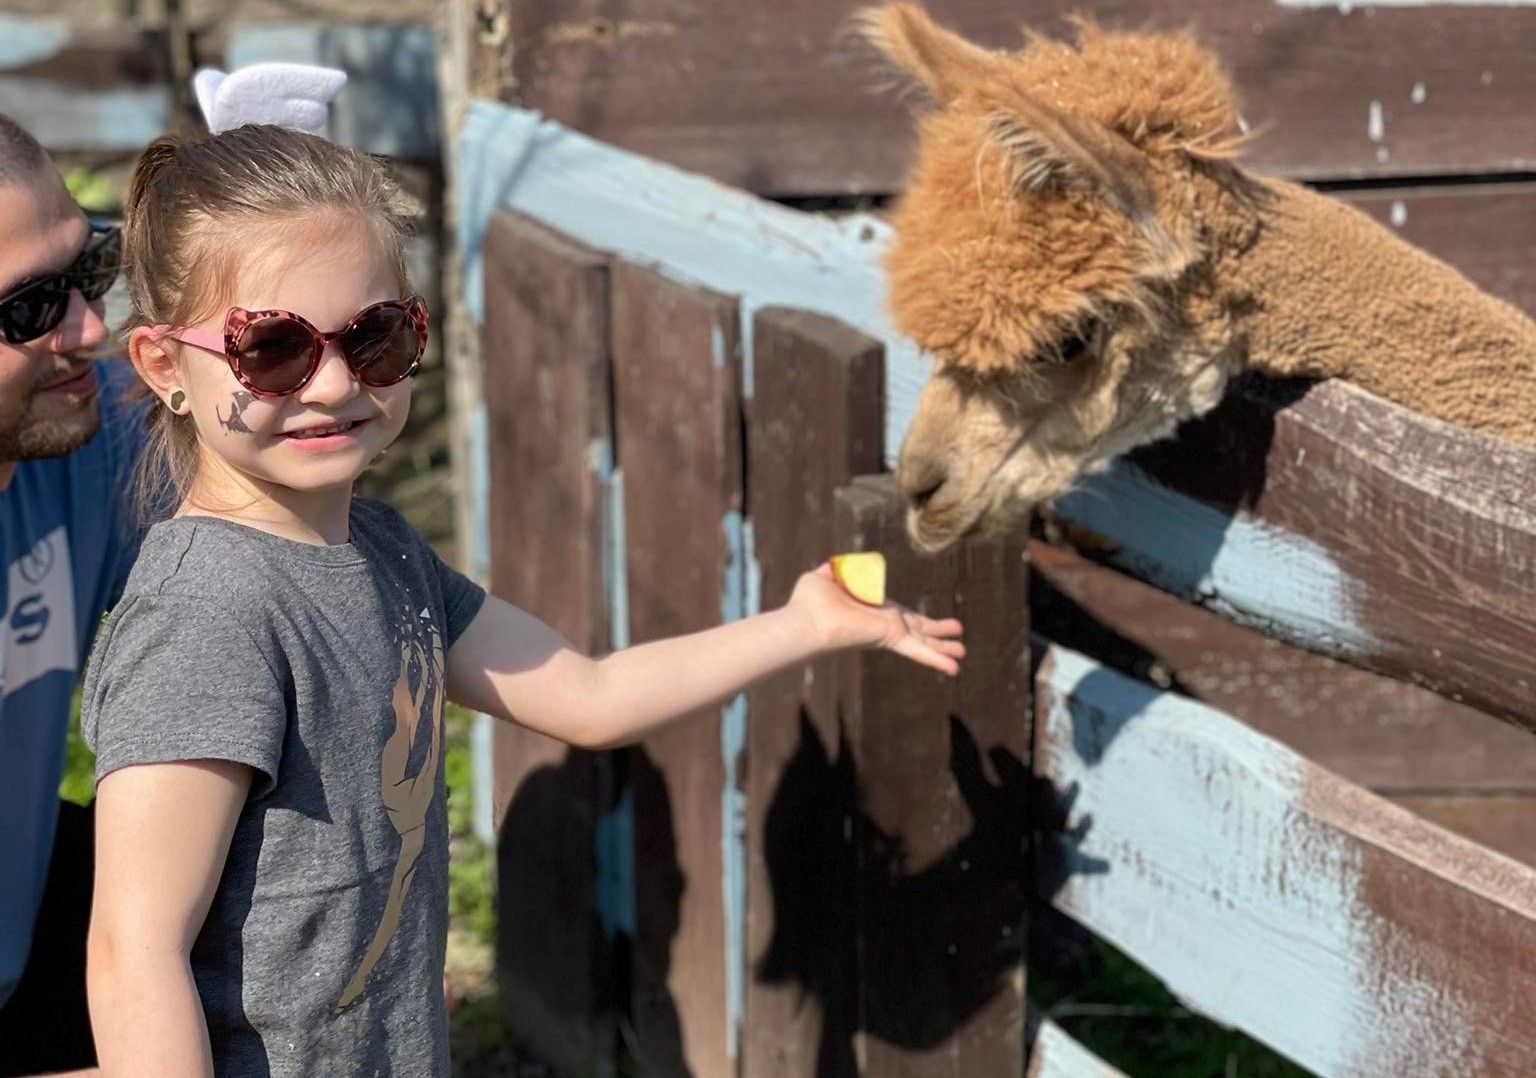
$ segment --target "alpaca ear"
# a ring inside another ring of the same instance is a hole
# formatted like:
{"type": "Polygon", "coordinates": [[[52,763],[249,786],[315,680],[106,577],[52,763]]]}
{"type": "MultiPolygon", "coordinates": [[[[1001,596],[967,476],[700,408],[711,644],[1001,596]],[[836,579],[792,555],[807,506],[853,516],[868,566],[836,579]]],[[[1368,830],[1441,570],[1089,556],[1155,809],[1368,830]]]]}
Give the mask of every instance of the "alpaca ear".
{"type": "Polygon", "coordinates": [[[1140,223],[1156,209],[1150,165],[1141,151],[1113,131],[1093,121],[1056,110],[1023,93],[1015,91],[1004,106],[987,118],[990,142],[1005,153],[1017,189],[1031,191],[1082,191],[1107,199],[1115,208],[1140,223]]]}
{"type": "Polygon", "coordinates": [[[855,17],[855,30],[925,88],[939,106],[949,105],[964,90],[995,74],[1001,66],[1001,57],[968,41],[938,24],[918,4],[899,2],[864,10],[855,17]]]}

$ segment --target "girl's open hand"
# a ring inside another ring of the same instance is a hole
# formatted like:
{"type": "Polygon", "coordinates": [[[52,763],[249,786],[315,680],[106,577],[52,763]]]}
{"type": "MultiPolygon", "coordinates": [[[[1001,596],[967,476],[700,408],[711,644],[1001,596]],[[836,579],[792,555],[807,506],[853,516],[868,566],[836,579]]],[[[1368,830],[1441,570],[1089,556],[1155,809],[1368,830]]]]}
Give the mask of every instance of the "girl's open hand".
{"type": "Polygon", "coordinates": [[[879,608],[856,600],[838,584],[828,564],[801,576],[787,606],[807,618],[826,651],[857,647],[880,647],[950,675],[956,674],[966,650],[960,640],[962,625],[957,619],[932,619],[889,602],[879,608]]]}

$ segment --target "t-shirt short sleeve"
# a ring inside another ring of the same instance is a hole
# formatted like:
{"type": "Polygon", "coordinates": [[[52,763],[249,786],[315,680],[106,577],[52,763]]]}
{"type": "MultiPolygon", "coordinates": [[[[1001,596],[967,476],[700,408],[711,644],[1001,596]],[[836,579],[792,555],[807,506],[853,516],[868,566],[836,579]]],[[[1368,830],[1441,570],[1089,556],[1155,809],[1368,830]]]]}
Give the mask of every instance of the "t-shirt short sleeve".
{"type": "Polygon", "coordinates": [[[82,693],[81,733],[96,754],[96,780],[126,766],[215,758],[248,765],[258,772],[251,796],[263,796],[276,782],[287,726],[287,698],[266,654],[234,615],[210,600],[161,595],[141,595],[127,599],[110,617],[95,645],[82,693]]]}
{"type": "Polygon", "coordinates": [[[444,603],[447,625],[444,646],[451,647],[468,627],[482,606],[486,596],[484,588],[445,563],[432,552],[432,563],[438,576],[444,603]]]}

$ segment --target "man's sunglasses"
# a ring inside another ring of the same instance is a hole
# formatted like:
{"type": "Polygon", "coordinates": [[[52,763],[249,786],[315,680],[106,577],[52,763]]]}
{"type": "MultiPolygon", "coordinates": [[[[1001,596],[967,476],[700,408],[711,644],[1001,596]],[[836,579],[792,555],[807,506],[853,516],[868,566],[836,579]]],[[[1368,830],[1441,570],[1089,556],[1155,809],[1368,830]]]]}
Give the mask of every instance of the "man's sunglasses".
{"type": "Polygon", "coordinates": [[[65,269],[31,281],[0,299],[0,333],[8,344],[18,345],[37,339],[53,331],[62,321],[67,311],[71,293],[78,290],[88,303],[101,299],[111,288],[120,273],[122,255],[122,240],[119,228],[100,222],[91,222],[91,236],[79,256],[65,269]]]}
{"type": "Polygon", "coordinates": [[[398,383],[413,373],[420,363],[428,338],[429,314],[424,300],[416,294],[403,299],[378,302],[363,309],[338,331],[324,334],[299,315],[279,310],[248,311],[235,306],[229,310],[222,334],[207,330],[157,325],[151,331],[224,357],[238,381],[257,397],[274,397],[296,393],[309,383],[320,367],[326,347],[334,342],[353,375],[366,386],[383,387],[398,383]]]}

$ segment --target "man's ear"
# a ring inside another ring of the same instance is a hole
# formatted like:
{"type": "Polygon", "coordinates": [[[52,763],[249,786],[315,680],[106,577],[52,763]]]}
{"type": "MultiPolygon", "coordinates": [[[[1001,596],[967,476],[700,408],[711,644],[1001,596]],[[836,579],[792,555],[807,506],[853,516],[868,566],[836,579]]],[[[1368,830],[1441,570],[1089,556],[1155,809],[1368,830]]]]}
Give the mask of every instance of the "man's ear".
{"type": "Polygon", "coordinates": [[[148,328],[141,326],[132,330],[128,339],[128,350],[130,359],[138,375],[161,401],[168,404],[171,393],[183,387],[178,360],[173,350],[174,346],[170,340],[148,328]]]}

